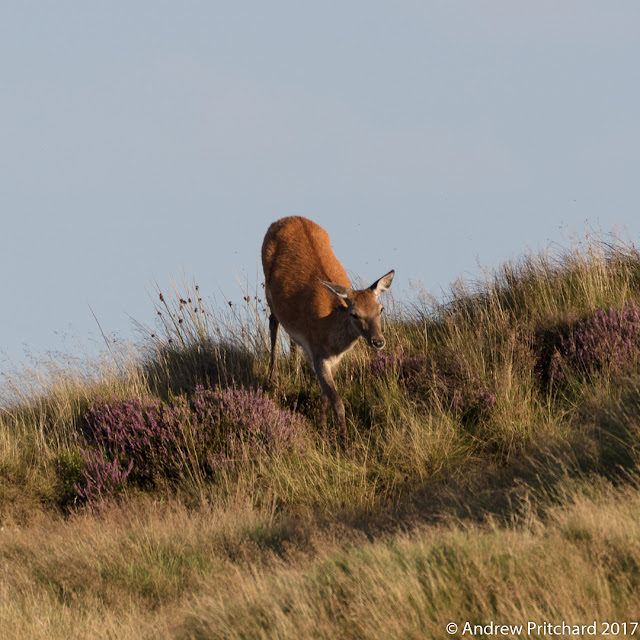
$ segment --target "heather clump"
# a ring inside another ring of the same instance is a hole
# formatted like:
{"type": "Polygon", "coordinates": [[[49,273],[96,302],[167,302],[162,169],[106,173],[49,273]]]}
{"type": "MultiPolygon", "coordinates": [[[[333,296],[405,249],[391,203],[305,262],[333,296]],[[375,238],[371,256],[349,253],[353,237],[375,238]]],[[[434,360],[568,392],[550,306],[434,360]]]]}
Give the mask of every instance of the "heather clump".
{"type": "Polygon", "coordinates": [[[369,363],[370,374],[381,379],[388,379],[393,376],[413,399],[433,409],[437,406],[446,407],[464,422],[474,422],[488,416],[496,401],[496,393],[492,385],[484,381],[481,376],[467,366],[449,349],[443,349],[440,353],[429,358],[426,354],[410,355],[400,349],[387,353],[378,353],[369,363]]]}
{"type": "Polygon", "coordinates": [[[422,373],[427,365],[427,358],[423,355],[409,355],[401,348],[389,353],[379,352],[370,360],[369,365],[370,373],[374,376],[380,378],[384,378],[390,375],[395,375],[401,380],[408,380],[414,378],[422,373]]]}
{"type": "Polygon", "coordinates": [[[280,409],[268,395],[261,391],[241,389],[235,387],[213,390],[199,387],[195,395],[189,402],[189,408],[197,424],[202,426],[202,431],[206,431],[207,424],[218,426],[212,432],[214,448],[229,461],[251,452],[277,451],[300,444],[300,436],[304,428],[304,419],[294,412],[280,409]]]}
{"type": "Polygon", "coordinates": [[[81,451],[84,463],[82,474],[83,481],[75,486],[79,500],[95,505],[119,495],[128,485],[146,489],[190,479],[212,478],[218,471],[232,469],[263,454],[277,453],[300,445],[304,422],[301,416],[290,411],[282,410],[262,391],[237,388],[209,389],[198,387],[193,397],[179,396],[167,404],[153,398],[117,399],[98,401],[86,414],[86,431],[81,451]]]}
{"type": "Polygon", "coordinates": [[[565,381],[572,371],[584,375],[594,375],[605,371],[613,375],[627,372],[637,363],[640,355],[640,308],[632,301],[628,301],[622,307],[596,310],[593,315],[576,323],[561,338],[549,362],[549,377],[552,381],[561,382],[565,381]]]}
{"type": "Polygon", "coordinates": [[[468,419],[479,419],[488,416],[496,401],[496,394],[493,389],[476,376],[466,381],[466,383],[455,388],[451,394],[451,405],[454,411],[468,419]]]}
{"type": "Polygon", "coordinates": [[[449,353],[448,356],[442,356],[431,366],[431,375],[422,377],[422,386],[416,388],[416,392],[433,399],[432,404],[441,406],[449,410],[464,424],[468,426],[488,418],[496,402],[496,391],[494,383],[489,381],[477,371],[461,362],[449,353]]]}

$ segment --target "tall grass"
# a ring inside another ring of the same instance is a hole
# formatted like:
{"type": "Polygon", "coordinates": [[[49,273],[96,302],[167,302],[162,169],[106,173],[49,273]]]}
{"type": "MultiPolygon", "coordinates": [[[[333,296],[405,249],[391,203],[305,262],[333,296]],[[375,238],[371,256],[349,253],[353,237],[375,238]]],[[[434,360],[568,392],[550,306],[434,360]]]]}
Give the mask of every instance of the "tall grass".
{"type": "MultiPolygon", "coordinates": [[[[544,496],[531,497],[509,523],[460,521],[428,525],[405,522],[404,530],[369,539],[356,529],[346,530],[336,523],[293,520],[275,511],[238,503],[187,509],[181,504],[161,505],[146,501],[109,511],[98,520],[86,516],[0,533],[1,579],[0,621],[5,637],[110,638],[314,638],[447,637],[447,623],[526,625],[529,621],[580,624],[632,621],[638,610],[640,509],[637,486],[615,487],[603,480],[565,480],[558,489],[562,502],[544,496]]],[[[544,634],[515,633],[512,637],[549,637],[544,634]]]]}
{"type": "Polygon", "coordinates": [[[446,626],[453,621],[462,633],[465,622],[484,626],[491,623],[524,627],[509,638],[549,638],[547,633],[527,629],[531,620],[541,627],[546,623],[595,624],[601,632],[606,621],[630,621],[640,605],[638,586],[640,515],[637,487],[619,492],[607,485],[598,485],[589,496],[581,495],[577,487],[570,491],[563,506],[549,508],[541,519],[533,513],[518,526],[498,527],[495,523],[439,526],[398,535],[389,541],[361,542],[356,546],[320,552],[313,562],[297,562],[262,573],[244,572],[230,580],[223,593],[210,585],[192,606],[180,637],[189,638],[416,638],[448,638],[446,626]]]}
{"type": "Polygon", "coordinates": [[[502,620],[623,616],[635,609],[638,574],[636,477],[640,447],[640,326],[634,314],[640,295],[640,255],[632,245],[609,239],[591,240],[565,251],[526,256],[471,284],[456,284],[444,301],[393,302],[384,327],[388,348],[377,356],[360,344],[343,362],[336,381],[346,407],[350,441],[345,449],[331,429],[319,429],[316,420],[320,390],[314,375],[295,350],[283,349],[280,385],[266,394],[268,358],[267,313],[259,287],[240,304],[208,303],[199,287],[186,281],[154,296],[156,325],[140,328],[139,344],[114,344],[107,355],[88,361],[52,357],[18,372],[5,372],[0,412],[0,592],[14,595],[0,606],[0,625],[16,637],[105,637],[327,637],[445,637],[444,622],[502,620]],[[270,424],[291,415],[297,442],[273,436],[270,424]],[[102,490],[112,470],[113,490],[102,490]]]}

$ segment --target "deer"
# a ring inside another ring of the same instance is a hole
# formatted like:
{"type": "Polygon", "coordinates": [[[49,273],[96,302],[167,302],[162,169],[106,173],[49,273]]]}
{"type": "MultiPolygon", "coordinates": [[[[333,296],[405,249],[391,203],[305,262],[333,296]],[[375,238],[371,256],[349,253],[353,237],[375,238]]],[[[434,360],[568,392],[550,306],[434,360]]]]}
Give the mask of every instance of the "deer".
{"type": "Polygon", "coordinates": [[[278,382],[278,333],[280,324],[295,344],[299,345],[313,369],[321,385],[320,424],[326,427],[328,405],[331,404],[337,423],[346,442],[347,436],[345,409],[334,382],[334,376],[339,363],[345,354],[352,349],[361,336],[371,348],[378,351],[384,348],[385,342],[381,326],[382,305],[378,301],[379,295],[390,288],[395,273],[393,269],[365,289],[353,289],[344,267],[334,254],[328,233],[315,222],[300,216],[283,217],[269,226],[264,238],[261,254],[265,280],[265,295],[270,312],[269,327],[271,345],[269,369],[269,383],[275,387],[278,382]]]}

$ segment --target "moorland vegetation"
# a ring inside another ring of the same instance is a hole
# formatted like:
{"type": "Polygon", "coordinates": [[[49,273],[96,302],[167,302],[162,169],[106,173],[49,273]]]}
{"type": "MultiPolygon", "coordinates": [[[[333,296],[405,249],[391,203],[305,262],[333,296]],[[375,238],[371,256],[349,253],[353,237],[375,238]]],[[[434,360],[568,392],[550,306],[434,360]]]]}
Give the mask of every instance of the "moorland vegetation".
{"type": "Polygon", "coordinates": [[[136,345],[107,339],[107,348],[100,358],[44,357],[29,367],[3,373],[0,413],[0,627],[5,638],[449,638],[446,624],[485,624],[633,622],[640,608],[640,502],[638,470],[640,447],[640,255],[632,244],[611,238],[592,238],[569,249],[529,255],[508,263],[474,283],[456,283],[442,301],[418,294],[413,301],[386,303],[386,351],[374,354],[361,344],[344,359],[336,380],[347,411],[349,442],[337,437],[330,418],[326,430],[317,425],[320,386],[298,353],[283,344],[279,387],[268,388],[268,318],[259,286],[239,305],[211,306],[198,286],[182,283],[170,293],[157,291],[154,328],[142,328],[136,345]]]}

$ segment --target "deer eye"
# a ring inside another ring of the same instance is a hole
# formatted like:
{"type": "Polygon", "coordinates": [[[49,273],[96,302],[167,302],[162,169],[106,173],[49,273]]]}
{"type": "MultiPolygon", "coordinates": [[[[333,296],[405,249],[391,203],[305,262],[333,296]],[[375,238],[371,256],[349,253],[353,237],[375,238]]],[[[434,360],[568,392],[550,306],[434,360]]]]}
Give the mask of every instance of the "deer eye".
{"type": "Polygon", "coordinates": [[[360,318],[360,316],[355,312],[350,312],[351,317],[357,320],[361,319],[360,318]]]}

